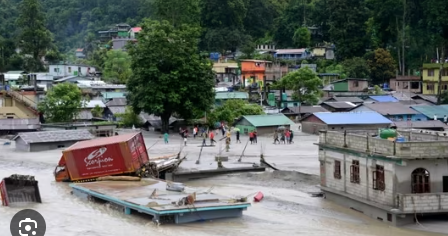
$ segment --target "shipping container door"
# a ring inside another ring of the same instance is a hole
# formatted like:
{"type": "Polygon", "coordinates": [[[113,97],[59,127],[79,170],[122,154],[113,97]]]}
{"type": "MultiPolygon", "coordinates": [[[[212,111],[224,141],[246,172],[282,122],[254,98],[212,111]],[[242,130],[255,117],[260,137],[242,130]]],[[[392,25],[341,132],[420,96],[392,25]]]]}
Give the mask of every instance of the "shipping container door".
{"type": "Polygon", "coordinates": [[[122,152],[119,143],[107,145],[102,146],[92,147],[76,150],[72,150],[71,156],[74,160],[74,162],[78,171],[78,176],[72,176],[73,179],[82,179],[91,178],[110,175],[119,174],[127,171],[122,152]]]}
{"type": "Polygon", "coordinates": [[[140,168],[142,164],[146,163],[149,161],[145,144],[143,138],[141,134],[138,134],[129,141],[129,145],[132,155],[133,164],[135,169],[136,169],[140,168]]]}

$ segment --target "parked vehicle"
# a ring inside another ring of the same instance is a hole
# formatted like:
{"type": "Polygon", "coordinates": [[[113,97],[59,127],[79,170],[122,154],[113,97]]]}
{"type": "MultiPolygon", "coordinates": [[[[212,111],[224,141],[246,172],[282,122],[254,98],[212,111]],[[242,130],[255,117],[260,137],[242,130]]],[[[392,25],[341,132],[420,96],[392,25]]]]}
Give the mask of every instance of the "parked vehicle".
{"type": "Polygon", "coordinates": [[[55,178],[57,182],[69,182],[89,180],[104,176],[123,175],[134,175],[143,177],[147,177],[157,173],[157,166],[150,164],[146,146],[141,133],[139,132],[85,141],[78,142],[65,150],[54,172],[55,178]]]}

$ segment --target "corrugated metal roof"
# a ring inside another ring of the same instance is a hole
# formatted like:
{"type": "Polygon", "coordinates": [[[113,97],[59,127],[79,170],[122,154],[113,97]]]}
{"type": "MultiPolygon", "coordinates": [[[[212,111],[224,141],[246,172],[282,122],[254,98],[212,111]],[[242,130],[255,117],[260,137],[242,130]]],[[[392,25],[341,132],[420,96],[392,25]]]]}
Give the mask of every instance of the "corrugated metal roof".
{"type": "Polygon", "coordinates": [[[397,126],[397,128],[413,128],[417,129],[434,128],[441,128],[448,129],[448,126],[441,121],[439,120],[429,120],[425,121],[402,121],[394,122],[393,124],[397,126]]]}
{"type": "Polygon", "coordinates": [[[424,95],[418,94],[420,95],[416,95],[411,98],[416,99],[420,98],[424,100],[432,103],[435,104],[437,103],[437,96],[433,95],[424,95]]]}
{"type": "Polygon", "coordinates": [[[303,48],[301,49],[280,49],[274,50],[277,52],[275,53],[281,55],[284,54],[301,54],[305,52],[307,50],[303,48]]]}
{"type": "Polygon", "coordinates": [[[118,114],[124,114],[126,110],[126,106],[111,106],[113,107],[108,107],[108,108],[111,112],[111,113],[115,115],[118,114]]]}
{"type": "Polygon", "coordinates": [[[257,127],[278,126],[286,125],[290,125],[294,124],[289,118],[282,114],[273,114],[271,115],[258,115],[244,116],[241,118],[245,119],[254,126],[257,127]]]}
{"type": "Polygon", "coordinates": [[[84,109],[80,110],[78,114],[77,114],[75,119],[78,120],[89,120],[93,119],[93,116],[90,109],[84,109]]]}
{"type": "Polygon", "coordinates": [[[321,103],[329,106],[333,108],[353,108],[357,106],[357,105],[350,102],[322,102],[324,103],[321,103]]]}
{"type": "Polygon", "coordinates": [[[333,98],[328,98],[327,101],[334,100],[340,102],[345,102],[358,103],[362,103],[365,101],[358,97],[331,97],[333,98]]]}
{"type": "Polygon", "coordinates": [[[13,139],[15,140],[20,137],[28,144],[33,143],[47,143],[52,142],[73,141],[90,140],[96,137],[88,131],[90,130],[80,129],[82,130],[66,130],[50,131],[34,132],[20,133],[13,139]]]}
{"type": "Polygon", "coordinates": [[[218,100],[235,99],[248,99],[249,97],[248,93],[244,92],[217,92],[215,96],[215,99],[218,100]]]}
{"type": "Polygon", "coordinates": [[[84,141],[78,142],[64,150],[63,152],[68,152],[66,151],[81,149],[85,148],[101,146],[113,144],[118,143],[125,142],[131,139],[135,136],[139,134],[138,132],[136,133],[129,133],[116,136],[109,137],[90,140],[88,141],[84,141]]]}
{"type": "Polygon", "coordinates": [[[370,96],[368,97],[378,102],[398,102],[398,100],[392,96],[388,95],[385,95],[381,96],[370,96]]]}
{"type": "Polygon", "coordinates": [[[448,109],[446,105],[434,106],[418,105],[420,106],[411,106],[411,108],[417,111],[431,119],[433,119],[434,115],[435,115],[439,118],[441,118],[446,115],[448,116],[448,109]]]}
{"type": "Polygon", "coordinates": [[[102,108],[104,108],[107,106],[100,100],[91,100],[87,102],[86,102],[83,107],[84,108],[95,108],[97,105],[102,108]]]}
{"type": "Polygon", "coordinates": [[[323,107],[319,106],[303,106],[299,107],[292,107],[286,108],[283,110],[288,109],[293,113],[296,114],[302,113],[301,114],[307,113],[324,112],[329,112],[328,110],[323,107]]]}
{"type": "Polygon", "coordinates": [[[126,106],[127,104],[127,99],[125,98],[113,98],[113,99],[105,104],[107,107],[118,106],[126,106]]]}
{"type": "Polygon", "coordinates": [[[420,114],[421,113],[399,102],[380,102],[378,103],[367,103],[363,105],[371,109],[372,110],[377,112],[383,115],[405,115],[409,114],[412,115],[416,114],[420,114]]]}
{"type": "Polygon", "coordinates": [[[329,125],[349,125],[370,124],[388,124],[392,123],[391,121],[380,114],[375,112],[345,113],[333,113],[327,112],[329,113],[314,113],[313,115],[320,119],[325,123],[329,125]]]}

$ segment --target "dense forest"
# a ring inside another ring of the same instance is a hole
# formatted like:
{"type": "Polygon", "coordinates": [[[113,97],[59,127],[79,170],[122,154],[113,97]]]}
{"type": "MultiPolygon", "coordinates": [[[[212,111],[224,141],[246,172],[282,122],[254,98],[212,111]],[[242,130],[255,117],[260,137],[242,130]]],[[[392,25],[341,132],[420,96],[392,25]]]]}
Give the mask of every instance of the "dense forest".
{"type": "MultiPolygon", "coordinates": [[[[384,49],[392,55],[396,62],[394,66],[399,70],[418,69],[422,63],[437,57],[437,49],[442,56],[448,37],[448,1],[444,0],[131,0],[40,0],[45,18],[45,25],[52,34],[53,48],[50,52],[54,53],[73,54],[74,49],[80,47],[95,49],[91,44],[95,41],[98,30],[105,30],[118,23],[127,23],[133,26],[138,26],[144,18],[161,19],[167,20],[174,25],[186,23],[202,26],[201,50],[207,52],[215,51],[222,52],[241,50],[244,54],[250,54],[256,44],[276,44],[278,48],[311,47],[324,42],[333,43],[336,47],[337,62],[342,62],[364,57],[378,48],[384,49]]],[[[17,37],[22,30],[17,24],[17,19],[20,14],[20,0],[0,0],[0,70],[19,69],[22,60],[14,51],[18,44],[17,37]]]]}

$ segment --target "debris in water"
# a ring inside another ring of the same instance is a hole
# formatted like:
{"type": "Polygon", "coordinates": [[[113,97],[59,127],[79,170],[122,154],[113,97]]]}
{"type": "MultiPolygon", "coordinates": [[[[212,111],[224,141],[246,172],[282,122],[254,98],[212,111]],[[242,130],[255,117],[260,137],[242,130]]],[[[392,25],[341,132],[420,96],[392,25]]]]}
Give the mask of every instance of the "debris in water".
{"type": "Polygon", "coordinates": [[[34,176],[26,175],[19,175],[15,174],[3,179],[0,183],[0,194],[2,201],[2,206],[8,206],[14,203],[35,202],[42,203],[40,194],[38,186],[38,181],[36,181],[34,176]]]}
{"type": "Polygon", "coordinates": [[[264,197],[263,193],[262,192],[258,192],[254,197],[254,201],[256,202],[260,202],[264,197]]]}

